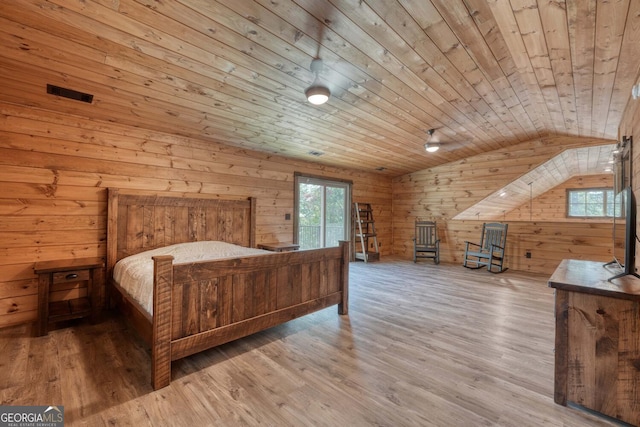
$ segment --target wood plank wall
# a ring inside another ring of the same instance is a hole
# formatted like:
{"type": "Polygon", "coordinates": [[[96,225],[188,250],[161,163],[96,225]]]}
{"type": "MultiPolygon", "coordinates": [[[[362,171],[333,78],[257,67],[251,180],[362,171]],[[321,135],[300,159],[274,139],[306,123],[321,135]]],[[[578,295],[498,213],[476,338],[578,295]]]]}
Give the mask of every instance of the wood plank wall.
{"type": "Polygon", "coordinates": [[[506,214],[503,219],[507,221],[530,221],[531,219],[548,221],[567,222],[590,222],[612,224],[610,219],[595,220],[591,219],[572,218],[570,219],[566,218],[566,206],[567,200],[566,193],[567,189],[610,188],[613,186],[613,174],[597,175],[579,176],[570,179],[539,196],[535,198],[530,202],[528,201],[516,208],[506,214]]]}
{"type": "MultiPolygon", "coordinates": [[[[412,257],[413,246],[414,222],[416,217],[438,220],[441,242],[441,258],[443,262],[462,263],[465,240],[478,242],[483,221],[453,220],[454,216],[566,149],[608,143],[612,141],[567,137],[555,137],[529,141],[505,150],[500,150],[399,177],[393,180],[394,253],[408,259],[412,257]]],[[[609,261],[611,256],[611,221],[569,220],[560,216],[558,212],[565,205],[564,197],[552,206],[551,199],[563,193],[568,186],[599,186],[607,181],[607,177],[598,175],[590,178],[574,179],[533,200],[534,207],[530,217],[528,203],[518,208],[501,219],[509,223],[507,262],[508,268],[547,274],[551,274],[563,258],[570,258],[609,261]],[[531,251],[531,258],[524,258],[527,251],[531,251]]]]}
{"type": "Polygon", "coordinates": [[[285,220],[285,214],[293,212],[293,174],[299,172],[318,176],[353,180],[353,201],[373,203],[375,210],[376,225],[383,255],[391,253],[391,179],[375,173],[333,168],[309,162],[286,160],[281,157],[168,134],[5,103],[0,103],[0,327],[32,321],[36,319],[37,281],[32,265],[37,261],[99,256],[106,255],[106,187],[113,187],[157,191],[169,191],[214,194],[223,197],[257,197],[257,243],[280,241],[289,243],[293,238],[293,220],[285,220]]]}

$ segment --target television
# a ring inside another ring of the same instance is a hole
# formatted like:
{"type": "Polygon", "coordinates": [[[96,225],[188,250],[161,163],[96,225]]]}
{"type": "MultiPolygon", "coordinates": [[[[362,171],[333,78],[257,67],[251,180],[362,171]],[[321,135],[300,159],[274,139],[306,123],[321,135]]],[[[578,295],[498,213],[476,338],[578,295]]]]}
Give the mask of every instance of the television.
{"type": "Polygon", "coordinates": [[[631,159],[632,137],[623,136],[621,141],[616,146],[614,153],[614,193],[617,194],[627,187],[631,185],[631,159]]]}
{"type": "Polygon", "coordinates": [[[636,201],[631,187],[627,186],[615,195],[614,204],[613,235],[613,261],[604,265],[616,265],[621,269],[620,273],[608,279],[610,280],[629,275],[640,277],[636,272],[635,268],[636,232],[636,201]]]}

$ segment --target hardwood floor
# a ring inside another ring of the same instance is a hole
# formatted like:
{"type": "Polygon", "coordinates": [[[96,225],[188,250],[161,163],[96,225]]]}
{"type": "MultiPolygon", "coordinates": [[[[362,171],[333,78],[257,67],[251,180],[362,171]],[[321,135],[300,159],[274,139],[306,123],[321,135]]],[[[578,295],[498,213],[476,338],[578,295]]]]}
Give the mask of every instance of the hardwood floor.
{"type": "Polygon", "coordinates": [[[553,291],[546,286],[547,277],[508,271],[499,275],[465,269],[459,265],[434,265],[429,261],[417,263],[386,258],[376,263],[351,263],[350,316],[339,316],[333,307],[174,363],[171,386],[154,392],[150,384],[150,358],[147,350],[114,313],[98,324],[79,323],[71,327],[55,330],[45,337],[33,338],[29,325],[0,330],[0,401],[2,405],[64,405],[66,425],[199,426],[267,425],[272,426],[608,426],[617,424],[580,410],[556,405],[553,401],[553,357],[554,335],[553,291]]]}

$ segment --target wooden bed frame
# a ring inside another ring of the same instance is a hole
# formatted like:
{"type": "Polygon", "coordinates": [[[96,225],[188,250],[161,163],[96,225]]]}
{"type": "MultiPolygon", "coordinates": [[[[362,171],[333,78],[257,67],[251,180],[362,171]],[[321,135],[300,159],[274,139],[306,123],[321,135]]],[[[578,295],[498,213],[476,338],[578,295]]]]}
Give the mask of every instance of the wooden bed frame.
{"type": "Polygon", "coordinates": [[[214,261],[180,264],[173,264],[171,255],[154,257],[154,278],[153,317],[146,313],[113,279],[113,269],[116,262],[124,257],[147,250],[178,243],[203,240],[219,240],[255,248],[255,199],[241,200],[225,200],[181,193],[145,194],[111,188],[108,195],[107,275],[111,303],[117,305],[140,335],[151,347],[152,363],[151,376],[153,389],[168,386],[171,380],[171,362],[204,350],[254,333],[321,309],[338,304],[338,314],[348,314],[348,282],[349,242],[341,242],[340,247],[266,254],[214,261]]]}

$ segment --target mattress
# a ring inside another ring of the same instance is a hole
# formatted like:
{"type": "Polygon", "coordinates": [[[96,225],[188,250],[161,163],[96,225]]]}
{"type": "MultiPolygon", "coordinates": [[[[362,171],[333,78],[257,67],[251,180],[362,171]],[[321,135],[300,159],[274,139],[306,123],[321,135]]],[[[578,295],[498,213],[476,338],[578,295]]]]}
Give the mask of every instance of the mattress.
{"type": "Polygon", "coordinates": [[[153,315],[153,273],[154,263],[151,257],[162,255],[172,255],[176,264],[240,257],[251,255],[268,254],[272,252],[264,250],[244,247],[221,241],[199,241],[172,245],[139,253],[122,259],[115,264],[113,276],[116,282],[126,292],[149,314],[153,315]]]}

